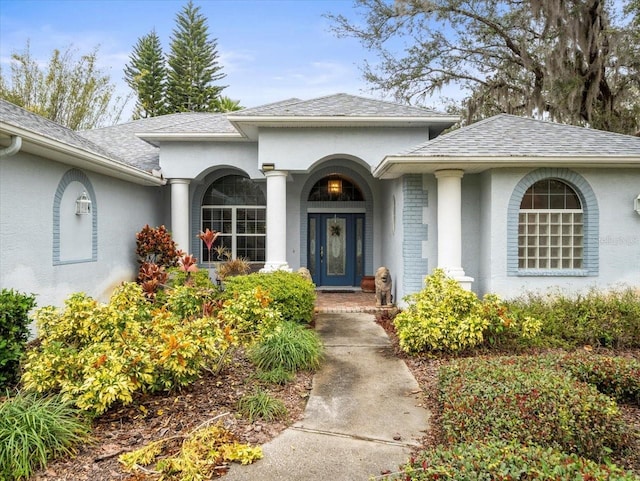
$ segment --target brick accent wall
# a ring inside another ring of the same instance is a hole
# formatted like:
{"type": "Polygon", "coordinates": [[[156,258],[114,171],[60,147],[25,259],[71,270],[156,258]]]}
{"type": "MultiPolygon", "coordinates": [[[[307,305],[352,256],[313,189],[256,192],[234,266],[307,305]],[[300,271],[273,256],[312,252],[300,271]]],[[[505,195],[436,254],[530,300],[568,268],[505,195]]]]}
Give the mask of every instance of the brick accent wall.
{"type": "Polygon", "coordinates": [[[423,286],[424,278],[428,272],[428,259],[423,256],[423,243],[428,240],[428,225],[424,223],[424,208],[428,206],[428,192],[423,187],[422,175],[414,174],[403,176],[403,201],[402,212],[403,240],[402,252],[404,267],[403,292],[412,293],[420,291],[423,286]]]}

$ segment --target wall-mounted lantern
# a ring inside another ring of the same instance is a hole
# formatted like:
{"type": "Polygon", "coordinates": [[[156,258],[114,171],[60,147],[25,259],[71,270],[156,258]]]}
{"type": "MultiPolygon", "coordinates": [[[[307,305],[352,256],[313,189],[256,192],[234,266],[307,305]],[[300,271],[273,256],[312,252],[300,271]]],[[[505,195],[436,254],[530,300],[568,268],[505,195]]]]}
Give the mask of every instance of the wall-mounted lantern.
{"type": "Polygon", "coordinates": [[[87,215],[91,213],[91,201],[85,192],[81,192],[83,193],[77,198],[75,206],[75,215],[87,215]]]}
{"type": "Polygon", "coordinates": [[[640,215],[640,193],[636,198],[634,202],[634,209],[636,213],[640,215]]]}
{"type": "Polygon", "coordinates": [[[331,179],[329,180],[328,181],[328,190],[329,194],[334,195],[338,195],[342,193],[342,180],[340,179],[331,179]]]}

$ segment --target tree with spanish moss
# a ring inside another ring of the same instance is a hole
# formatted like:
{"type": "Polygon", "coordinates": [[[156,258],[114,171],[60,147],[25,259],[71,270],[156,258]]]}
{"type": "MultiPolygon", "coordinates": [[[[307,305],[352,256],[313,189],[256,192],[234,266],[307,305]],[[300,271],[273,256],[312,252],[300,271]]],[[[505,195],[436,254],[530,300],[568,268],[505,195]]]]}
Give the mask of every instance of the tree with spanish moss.
{"type": "Polygon", "coordinates": [[[334,30],[338,35],[355,37],[376,56],[376,62],[364,62],[364,76],[375,88],[392,94],[398,99],[413,103],[421,102],[446,88],[460,90],[464,99],[455,103],[455,107],[464,114],[467,123],[501,112],[546,118],[561,122],[632,134],[640,130],[640,53],[637,38],[639,0],[626,0],[626,16],[616,16],[611,0],[461,0],[354,0],[364,22],[351,21],[340,15],[328,15],[334,22],[334,30]]]}

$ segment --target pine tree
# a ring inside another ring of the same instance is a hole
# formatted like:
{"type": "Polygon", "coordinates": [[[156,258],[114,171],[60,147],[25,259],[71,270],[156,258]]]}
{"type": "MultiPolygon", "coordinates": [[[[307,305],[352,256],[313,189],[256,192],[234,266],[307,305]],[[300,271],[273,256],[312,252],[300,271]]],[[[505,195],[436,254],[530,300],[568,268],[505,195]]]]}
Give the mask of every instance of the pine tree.
{"type": "Polygon", "coordinates": [[[168,59],[167,102],[168,113],[190,111],[212,112],[217,110],[217,100],[225,86],[214,84],[226,76],[221,72],[222,68],[218,63],[217,40],[209,37],[207,22],[205,17],[200,14],[200,10],[191,0],[176,17],[176,27],[173,31],[168,59]]]}
{"type": "Polygon", "coordinates": [[[139,39],[130,57],[130,61],[126,66],[124,71],[126,83],[133,89],[137,97],[133,115],[134,119],[153,117],[163,114],[165,110],[165,95],[167,71],[159,37],[155,30],[139,39]]]}

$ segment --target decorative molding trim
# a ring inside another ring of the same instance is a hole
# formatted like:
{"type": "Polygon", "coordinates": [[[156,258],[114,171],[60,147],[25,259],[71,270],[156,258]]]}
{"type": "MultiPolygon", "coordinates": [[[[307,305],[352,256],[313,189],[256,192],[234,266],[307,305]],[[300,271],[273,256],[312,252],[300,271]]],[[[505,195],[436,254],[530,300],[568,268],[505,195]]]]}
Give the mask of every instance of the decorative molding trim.
{"type": "Polygon", "coordinates": [[[98,258],[98,208],[96,194],[91,182],[85,173],[78,169],[72,168],[63,175],[59,183],[54,196],[53,207],[53,253],[52,257],[54,266],[91,262],[97,262],[98,258]],[[78,182],[82,184],[92,202],[91,206],[92,232],[92,253],[91,258],[68,260],[61,261],[60,256],[60,206],[65,190],[73,182],[78,182]]]}
{"type": "Polygon", "coordinates": [[[507,217],[507,276],[539,276],[543,277],[556,276],[574,277],[579,276],[597,276],[599,272],[599,209],[597,199],[589,183],[579,174],[569,169],[563,168],[540,168],[529,173],[522,178],[515,187],[509,201],[507,217]],[[518,270],[518,216],[522,199],[528,188],[536,182],[547,178],[558,179],[570,185],[579,197],[582,205],[583,211],[584,244],[583,269],[533,270],[518,270]]]}

